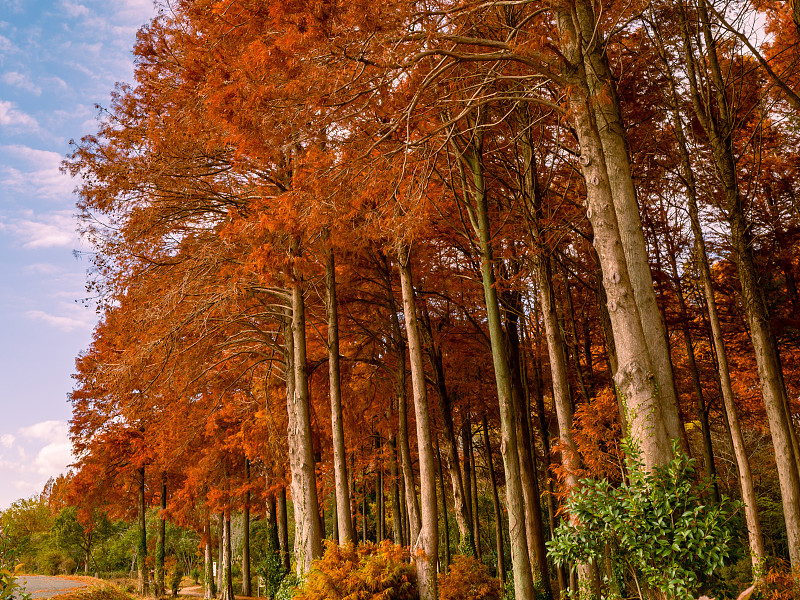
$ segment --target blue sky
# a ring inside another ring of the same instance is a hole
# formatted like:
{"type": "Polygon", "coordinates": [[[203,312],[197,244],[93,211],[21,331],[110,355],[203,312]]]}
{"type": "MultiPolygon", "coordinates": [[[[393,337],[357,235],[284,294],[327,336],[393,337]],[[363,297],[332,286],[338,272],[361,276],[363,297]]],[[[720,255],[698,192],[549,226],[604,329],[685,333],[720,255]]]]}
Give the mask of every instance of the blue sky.
{"type": "Polygon", "coordinates": [[[155,14],[151,0],[0,0],[0,511],[14,500],[39,493],[49,476],[60,474],[71,460],[67,431],[70,408],[66,397],[71,388],[75,355],[88,345],[96,319],[94,309],[79,302],[87,296],[84,286],[87,261],[79,255],[91,249],[77,237],[73,191],[76,182],[59,172],[59,164],[69,151],[69,141],[96,131],[95,104],[107,105],[115,82],[132,80],[132,49],[137,29],[155,14]]]}

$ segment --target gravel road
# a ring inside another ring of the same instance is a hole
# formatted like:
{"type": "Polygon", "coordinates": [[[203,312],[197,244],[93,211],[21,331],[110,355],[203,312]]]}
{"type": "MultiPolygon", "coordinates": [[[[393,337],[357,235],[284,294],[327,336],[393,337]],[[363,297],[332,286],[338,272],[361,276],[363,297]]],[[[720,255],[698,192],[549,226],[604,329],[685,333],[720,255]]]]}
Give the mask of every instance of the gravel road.
{"type": "Polygon", "coordinates": [[[32,599],[48,598],[68,591],[75,588],[87,587],[87,583],[81,581],[77,581],[56,577],[33,575],[27,575],[18,577],[18,582],[24,586],[26,592],[31,594],[32,599]]]}

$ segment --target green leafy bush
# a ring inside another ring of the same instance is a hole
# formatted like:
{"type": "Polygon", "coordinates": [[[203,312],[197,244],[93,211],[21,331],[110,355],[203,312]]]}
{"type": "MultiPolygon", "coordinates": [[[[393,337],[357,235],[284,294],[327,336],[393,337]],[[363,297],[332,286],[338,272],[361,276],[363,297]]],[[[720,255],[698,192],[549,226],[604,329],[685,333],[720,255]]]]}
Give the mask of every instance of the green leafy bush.
{"type": "Polygon", "coordinates": [[[0,567],[0,600],[11,600],[16,597],[26,600],[30,598],[30,595],[26,593],[23,587],[17,582],[17,576],[24,566],[22,564],[18,564],[13,571],[9,568],[5,567],[0,567]]]}
{"type": "Polygon", "coordinates": [[[593,561],[611,566],[605,578],[611,596],[619,596],[626,576],[641,590],[647,588],[659,590],[668,597],[687,597],[700,587],[702,575],[709,576],[723,564],[730,551],[731,534],[730,519],[738,504],[725,500],[718,505],[705,505],[694,481],[695,463],[675,446],[673,461],[651,473],[645,472],[638,453],[630,449],[626,449],[629,479],[618,487],[611,486],[607,480],[585,480],[566,502],[566,510],[573,520],[561,523],[552,541],[548,542],[549,553],[557,563],[562,565],[593,561]]]}

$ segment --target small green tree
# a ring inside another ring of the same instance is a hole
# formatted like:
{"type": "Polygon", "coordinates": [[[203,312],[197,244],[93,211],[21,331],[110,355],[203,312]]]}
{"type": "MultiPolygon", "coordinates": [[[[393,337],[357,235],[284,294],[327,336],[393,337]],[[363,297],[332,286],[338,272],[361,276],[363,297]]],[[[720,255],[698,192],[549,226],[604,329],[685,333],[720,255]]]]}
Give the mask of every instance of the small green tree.
{"type": "Polygon", "coordinates": [[[614,487],[606,480],[582,480],[580,487],[567,499],[566,510],[573,518],[560,524],[548,546],[549,555],[560,565],[597,561],[601,565],[605,565],[607,598],[620,597],[625,575],[629,577],[641,597],[645,590],[657,590],[670,598],[688,597],[700,587],[702,574],[709,576],[722,565],[729,554],[732,535],[731,516],[740,504],[724,499],[719,505],[706,505],[701,498],[701,491],[695,483],[695,462],[680,451],[676,444],[672,461],[650,473],[646,472],[637,452],[628,445],[626,449],[629,478],[618,487],[614,487]]]}

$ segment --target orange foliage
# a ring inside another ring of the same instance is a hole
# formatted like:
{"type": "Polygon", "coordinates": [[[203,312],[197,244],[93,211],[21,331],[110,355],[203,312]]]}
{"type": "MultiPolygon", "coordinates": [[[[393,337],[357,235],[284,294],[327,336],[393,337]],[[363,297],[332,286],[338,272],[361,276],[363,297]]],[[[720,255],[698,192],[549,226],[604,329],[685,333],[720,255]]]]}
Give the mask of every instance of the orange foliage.
{"type": "Polygon", "coordinates": [[[462,555],[456,555],[448,571],[439,577],[439,600],[501,600],[501,587],[499,579],[490,576],[488,569],[484,564],[472,556],[462,555]]]}
{"type": "Polygon", "coordinates": [[[299,593],[294,596],[295,600],[349,600],[353,599],[366,600],[415,600],[419,597],[416,585],[416,572],[409,560],[408,550],[385,541],[378,545],[370,543],[342,547],[328,541],[323,558],[316,560],[299,593]]]}

